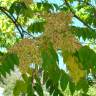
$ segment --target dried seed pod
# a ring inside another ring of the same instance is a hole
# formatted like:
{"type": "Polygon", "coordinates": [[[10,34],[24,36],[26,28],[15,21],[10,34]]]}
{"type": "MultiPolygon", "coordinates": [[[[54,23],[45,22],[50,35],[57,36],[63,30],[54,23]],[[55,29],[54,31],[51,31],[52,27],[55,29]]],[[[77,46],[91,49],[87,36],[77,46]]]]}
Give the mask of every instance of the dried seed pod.
{"type": "Polygon", "coordinates": [[[70,56],[68,57],[66,62],[68,63],[66,64],[69,71],[69,73],[73,80],[76,84],[80,81],[79,80],[85,76],[85,71],[83,70],[82,69],[80,64],[78,64],[77,59],[76,57],[70,56]],[[80,65],[80,66],[79,67],[79,65],[80,65]]]}
{"type": "Polygon", "coordinates": [[[71,11],[70,13],[68,12],[69,13],[59,12],[61,13],[57,13],[51,14],[52,13],[44,14],[44,18],[45,17],[47,23],[45,25],[45,31],[46,33],[50,33],[51,31],[51,33],[56,31],[57,32],[61,33],[62,32],[67,32],[68,30],[69,23],[71,22],[72,15],[71,11]]]}
{"type": "Polygon", "coordinates": [[[35,64],[40,64],[41,62],[40,54],[39,49],[35,43],[36,42],[34,42],[30,39],[22,39],[21,41],[16,44],[11,48],[10,47],[9,52],[12,52],[17,54],[19,58],[20,63],[19,66],[21,71],[23,72],[27,72],[29,68],[30,64],[34,63],[35,64]]]}

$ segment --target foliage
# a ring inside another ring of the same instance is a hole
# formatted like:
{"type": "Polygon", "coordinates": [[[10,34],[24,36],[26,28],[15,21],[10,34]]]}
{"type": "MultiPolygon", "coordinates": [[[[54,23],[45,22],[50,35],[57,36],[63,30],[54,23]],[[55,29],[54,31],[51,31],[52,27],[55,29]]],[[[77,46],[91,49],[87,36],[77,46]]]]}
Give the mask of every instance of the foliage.
{"type": "MultiPolygon", "coordinates": [[[[96,84],[92,86],[91,85],[87,93],[87,95],[83,95],[84,96],[95,96],[96,94],[95,90],[96,88],[96,84]]],[[[69,88],[67,87],[64,93],[64,96],[71,96],[71,94],[69,88]]],[[[75,91],[74,96],[82,96],[82,91],[83,90],[78,90],[80,91],[75,91]]]]}
{"type": "Polygon", "coordinates": [[[2,56],[1,56],[0,60],[1,58],[0,62],[1,60],[0,69],[0,78],[2,76],[6,77],[7,72],[9,74],[10,74],[10,70],[14,70],[14,65],[18,65],[19,63],[19,62],[18,58],[16,54],[12,54],[9,53],[5,54],[2,56]]]}
{"type": "Polygon", "coordinates": [[[0,29],[0,46],[2,47],[6,47],[8,51],[6,54],[1,53],[0,62],[0,77],[1,75],[5,77],[6,77],[6,73],[10,73],[10,70],[14,70],[14,65],[18,65],[18,69],[19,68],[22,75],[21,79],[16,81],[16,84],[13,91],[14,96],[18,96],[21,94],[29,96],[33,96],[38,94],[40,96],[44,96],[44,93],[42,87],[44,84],[50,95],[57,96],[64,96],[64,91],[67,87],[68,84],[72,96],[76,90],[77,91],[82,90],[82,96],[86,96],[88,91],[89,86],[86,77],[90,72],[90,69],[92,73],[96,68],[96,63],[95,59],[96,57],[96,53],[88,46],[82,46],[79,41],[78,39],[82,37],[85,40],[92,40],[95,42],[96,35],[95,30],[96,25],[95,20],[96,14],[94,5],[91,4],[91,0],[63,0],[63,4],[62,5],[58,5],[50,2],[46,0],[39,2],[35,2],[31,0],[5,0],[3,1],[1,0],[0,7],[0,20],[1,24],[0,29]],[[66,65],[68,72],[66,72],[63,70],[59,68],[59,61],[57,51],[61,49],[64,62],[66,65]],[[84,26],[83,27],[73,26],[72,19],[73,17],[77,19],[81,22],[82,22],[84,26]],[[76,6],[73,6],[75,2],[76,6]]]}
{"type": "Polygon", "coordinates": [[[4,87],[4,93],[3,91],[4,95],[5,96],[13,96],[13,90],[17,79],[18,79],[16,75],[16,73],[12,72],[11,72],[10,76],[7,74],[6,78],[2,77],[3,83],[3,85],[1,81],[0,83],[0,87],[1,85],[3,89],[4,87]]]}

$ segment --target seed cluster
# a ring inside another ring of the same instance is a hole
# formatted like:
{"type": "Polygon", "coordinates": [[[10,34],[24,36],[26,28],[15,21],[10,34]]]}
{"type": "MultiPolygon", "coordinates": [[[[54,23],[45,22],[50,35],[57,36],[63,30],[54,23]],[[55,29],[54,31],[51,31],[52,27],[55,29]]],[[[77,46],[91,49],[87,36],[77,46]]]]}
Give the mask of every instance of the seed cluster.
{"type": "Polygon", "coordinates": [[[67,66],[69,70],[69,73],[75,83],[78,83],[80,79],[84,77],[85,75],[85,71],[81,69],[83,68],[79,65],[81,64],[77,64],[79,63],[75,61],[77,61],[75,57],[71,56],[70,55],[67,59],[67,66]]]}
{"type": "Polygon", "coordinates": [[[47,22],[45,26],[45,32],[50,33],[48,32],[53,32],[57,31],[59,33],[68,31],[68,28],[70,27],[68,27],[72,17],[72,14],[68,12],[68,13],[61,12],[59,13],[55,13],[53,14],[49,13],[44,15],[45,18],[47,22]]]}
{"type": "Polygon", "coordinates": [[[11,48],[10,47],[9,52],[12,52],[17,54],[18,55],[20,64],[19,65],[21,72],[25,72],[23,73],[28,72],[29,68],[29,65],[33,63],[36,64],[40,64],[41,60],[40,58],[40,54],[38,46],[36,46],[35,42],[34,42],[30,39],[22,39],[21,41],[16,44],[11,48]]]}
{"type": "Polygon", "coordinates": [[[73,13],[67,12],[66,14],[63,12],[61,12],[56,14],[47,14],[43,16],[46,18],[45,30],[44,35],[48,37],[53,44],[53,45],[56,50],[59,49],[66,50],[70,52],[72,52],[76,51],[76,48],[77,50],[80,44],[76,44],[77,42],[73,35],[72,34],[69,30],[69,23],[71,22],[72,14],[73,13]]]}

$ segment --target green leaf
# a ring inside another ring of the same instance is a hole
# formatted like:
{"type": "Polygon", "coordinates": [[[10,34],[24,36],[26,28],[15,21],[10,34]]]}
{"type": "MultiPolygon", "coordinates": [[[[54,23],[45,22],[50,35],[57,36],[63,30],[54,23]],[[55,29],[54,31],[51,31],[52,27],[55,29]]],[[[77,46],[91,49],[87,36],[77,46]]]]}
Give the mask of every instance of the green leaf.
{"type": "Polygon", "coordinates": [[[58,90],[55,90],[53,94],[53,96],[58,96],[58,90]]]}
{"type": "Polygon", "coordinates": [[[32,77],[28,77],[28,82],[26,82],[27,88],[27,96],[34,96],[34,91],[32,85],[32,77]]]}
{"type": "Polygon", "coordinates": [[[32,33],[38,32],[36,33],[40,32],[44,32],[44,22],[35,22],[29,26],[27,30],[30,32],[34,32],[32,33]]]}
{"type": "Polygon", "coordinates": [[[82,64],[84,68],[85,69],[94,68],[95,65],[96,67],[96,53],[91,49],[87,46],[85,46],[81,48],[80,49],[78,52],[78,56],[79,60],[82,64]]]}
{"type": "Polygon", "coordinates": [[[50,95],[52,95],[55,90],[55,88],[53,84],[51,83],[49,90],[50,95]]]}
{"type": "Polygon", "coordinates": [[[42,86],[42,85],[40,80],[41,79],[36,76],[35,78],[36,82],[34,86],[35,91],[37,92],[39,96],[44,96],[42,86]]]}
{"type": "Polygon", "coordinates": [[[25,82],[28,82],[28,78],[26,74],[22,74],[22,78],[23,78],[25,82]]]}
{"type": "Polygon", "coordinates": [[[71,26],[71,32],[72,32],[77,36],[80,38],[81,37],[84,39],[82,40],[91,39],[95,39],[96,38],[96,34],[95,30],[90,30],[89,28],[83,27],[71,26]]]}
{"type": "Polygon", "coordinates": [[[22,14],[22,10],[23,11],[27,8],[23,2],[20,2],[17,1],[13,2],[13,3],[10,8],[9,11],[12,15],[13,13],[14,15],[15,11],[18,16],[21,12],[22,14]]]}
{"type": "Polygon", "coordinates": [[[53,81],[55,84],[59,82],[58,81],[60,78],[60,71],[57,64],[57,55],[51,44],[52,43],[48,43],[48,47],[49,48],[45,49],[42,47],[41,51],[43,62],[42,66],[45,72],[47,72],[49,76],[53,81]],[[47,50],[47,51],[46,52],[46,50],[47,50]]]}
{"type": "Polygon", "coordinates": [[[37,3],[37,8],[40,9],[43,4],[38,2],[37,3]]]}
{"type": "Polygon", "coordinates": [[[63,92],[67,87],[69,80],[69,78],[67,74],[62,70],[61,71],[61,72],[60,85],[63,92]]]}
{"type": "Polygon", "coordinates": [[[17,79],[16,84],[14,88],[14,91],[13,92],[14,96],[18,96],[22,93],[27,94],[27,96],[35,96],[34,93],[34,91],[32,85],[32,77],[29,77],[25,74],[22,75],[24,80],[18,80],[17,79]]]}
{"type": "Polygon", "coordinates": [[[56,95],[63,96],[62,92],[61,94],[61,90],[59,90],[58,85],[56,85],[52,82],[53,81],[49,79],[46,83],[46,88],[50,94],[50,95],[54,94],[52,95],[56,96],[54,95],[58,96],[56,95]]]}
{"type": "Polygon", "coordinates": [[[19,65],[19,60],[16,54],[12,54],[9,53],[5,54],[2,58],[0,68],[0,75],[4,75],[2,76],[6,77],[6,73],[10,74],[10,71],[13,70],[14,70],[14,66],[17,65],[19,65]]]}
{"type": "Polygon", "coordinates": [[[27,90],[26,89],[27,86],[26,85],[23,81],[19,80],[18,81],[17,79],[16,84],[13,91],[14,96],[18,96],[22,93],[26,93],[27,90]]]}
{"type": "Polygon", "coordinates": [[[48,81],[47,79],[46,85],[46,89],[48,89],[52,83],[53,82],[49,79],[48,81]]]}
{"type": "Polygon", "coordinates": [[[59,89],[55,89],[54,94],[53,92],[53,96],[64,96],[59,89]]]}
{"type": "Polygon", "coordinates": [[[84,93],[87,93],[89,87],[88,82],[86,79],[81,79],[76,86],[77,90],[83,89],[84,93]]]}
{"type": "Polygon", "coordinates": [[[52,4],[45,2],[47,3],[43,3],[43,6],[45,11],[49,11],[50,9],[54,10],[53,6],[52,5],[52,4]]]}
{"type": "Polygon", "coordinates": [[[82,92],[82,96],[90,96],[90,95],[83,93],[82,92]]]}
{"type": "Polygon", "coordinates": [[[44,71],[43,74],[43,84],[45,84],[48,79],[48,73],[44,71]]]}
{"type": "Polygon", "coordinates": [[[41,86],[39,83],[36,83],[34,87],[34,88],[38,94],[40,96],[44,96],[42,87],[41,86]]]}
{"type": "Polygon", "coordinates": [[[76,86],[74,85],[76,84],[71,81],[69,81],[69,88],[72,96],[73,96],[74,93],[76,88],[75,89],[76,86]]]}

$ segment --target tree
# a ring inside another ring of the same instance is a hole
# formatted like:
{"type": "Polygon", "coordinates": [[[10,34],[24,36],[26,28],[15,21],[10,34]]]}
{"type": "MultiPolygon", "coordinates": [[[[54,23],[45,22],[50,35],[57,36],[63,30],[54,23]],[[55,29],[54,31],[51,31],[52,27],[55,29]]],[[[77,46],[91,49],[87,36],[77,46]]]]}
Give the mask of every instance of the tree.
{"type": "Polygon", "coordinates": [[[0,20],[1,24],[0,29],[0,40],[1,38],[0,45],[2,47],[6,47],[8,51],[7,53],[2,53],[1,51],[0,64],[0,77],[4,76],[5,77],[6,77],[6,73],[10,73],[11,70],[14,70],[14,65],[17,65],[20,70],[22,74],[22,79],[16,81],[16,83],[15,87],[13,91],[14,96],[18,96],[21,94],[29,96],[33,96],[37,94],[40,96],[44,96],[44,94],[42,86],[45,85],[48,90],[50,94],[53,94],[53,96],[62,96],[64,95],[64,91],[67,87],[68,84],[72,95],[74,94],[75,90],[81,90],[82,88],[83,92],[82,95],[85,96],[88,90],[89,86],[88,82],[86,78],[86,77],[90,71],[95,72],[96,68],[96,63],[95,59],[96,57],[96,53],[88,46],[82,46],[82,45],[79,41],[79,40],[82,36],[83,40],[85,40],[94,41],[91,43],[95,43],[96,34],[95,31],[96,23],[95,25],[96,13],[95,6],[93,5],[91,0],[63,0],[63,4],[62,5],[58,5],[54,3],[51,3],[46,0],[39,2],[35,2],[31,0],[1,0],[0,7],[0,20]],[[67,67],[68,73],[63,70],[59,68],[59,64],[58,63],[59,61],[57,53],[58,50],[61,50],[64,61],[67,67]],[[72,19],[73,18],[75,18],[82,22],[84,26],[83,27],[73,26],[72,19]],[[72,5],[76,4],[76,6],[75,7],[72,5]]]}

